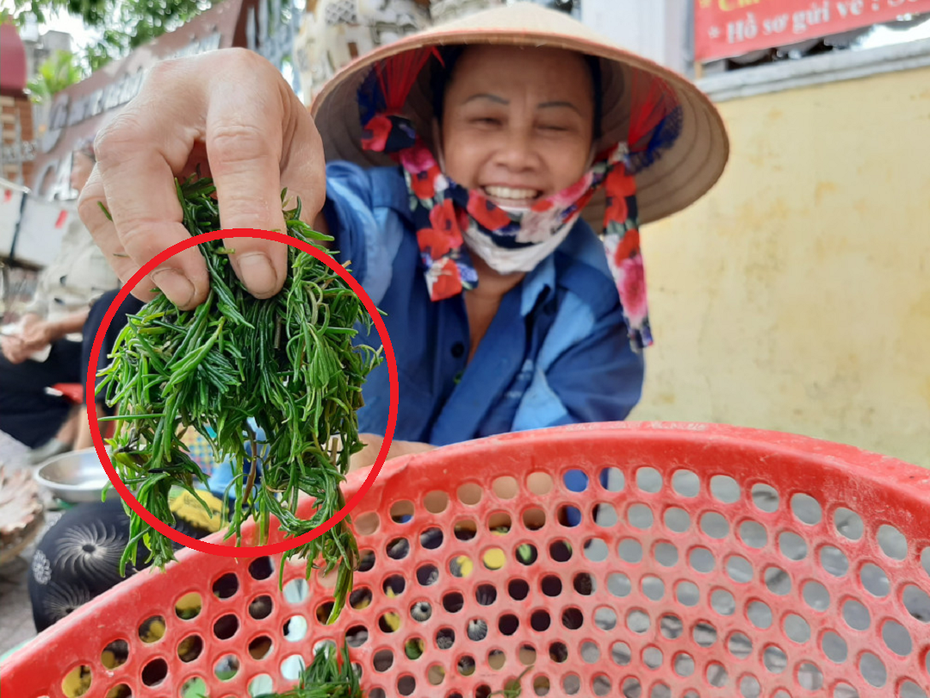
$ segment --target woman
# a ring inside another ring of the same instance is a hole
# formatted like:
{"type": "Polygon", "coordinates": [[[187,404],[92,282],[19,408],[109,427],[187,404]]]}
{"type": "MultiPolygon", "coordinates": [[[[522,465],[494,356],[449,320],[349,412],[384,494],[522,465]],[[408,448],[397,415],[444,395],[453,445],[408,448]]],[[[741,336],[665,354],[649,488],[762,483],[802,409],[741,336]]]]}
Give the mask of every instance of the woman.
{"type": "MultiPolygon", "coordinates": [[[[335,237],[336,257],[352,261],[353,272],[386,315],[385,321],[395,347],[401,384],[396,454],[509,431],[580,422],[623,420],[640,398],[644,367],[640,350],[651,342],[637,226],[684,208],[705,193],[721,173],[727,157],[727,138],[719,116],[707,99],[685,79],[611,45],[563,14],[522,3],[469,16],[385,46],[349,65],[322,90],[309,115],[272,66],[252,53],[231,50],[163,64],[98,140],[99,164],[81,200],[82,216],[124,280],[159,251],[185,238],[171,177],[207,164],[216,182],[223,227],[284,229],[277,195],[284,186],[301,197],[312,222],[335,237]],[[100,212],[99,202],[110,208],[113,223],[100,212]]],[[[232,264],[255,297],[268,297],[282,288],[286,249],[272,242],[236,240],[232,264]]],[[[201,256],[192,248],[154,271],[150,280],[183,309],[194,307],[205,298],[208,280],[201,256]]],[[[359,424],[375,438],[384,433],[388,411],[387,370],[382,365],[369,378],[359,424]]]]}

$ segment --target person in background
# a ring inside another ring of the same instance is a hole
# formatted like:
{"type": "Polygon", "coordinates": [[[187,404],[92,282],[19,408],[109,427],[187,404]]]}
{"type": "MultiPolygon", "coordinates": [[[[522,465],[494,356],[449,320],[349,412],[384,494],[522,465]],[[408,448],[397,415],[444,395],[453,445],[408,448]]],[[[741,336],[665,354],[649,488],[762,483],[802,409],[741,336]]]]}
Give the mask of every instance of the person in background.
{"type": "MultiPolygon", "coordinates": [[[[105,292],[119,286],[119,279],[75,212],[69,210],[67,224],[58,254],[50,265],[40,274],[34,299],[25,310],[17,328],[6,331],[0,341],[0,430],[33,449],[29,459],[36,463],[70,449],[76,436],[79,412],[64,400],[46,392],[46,388],[58,383],[82,383],[86,367],[81,367],[82,333],[92,302],[105,292]]],[[[71,186],[79,192],[83,189],[96,162],[91,138],[78,145],[73,155],[71,186]]]]}

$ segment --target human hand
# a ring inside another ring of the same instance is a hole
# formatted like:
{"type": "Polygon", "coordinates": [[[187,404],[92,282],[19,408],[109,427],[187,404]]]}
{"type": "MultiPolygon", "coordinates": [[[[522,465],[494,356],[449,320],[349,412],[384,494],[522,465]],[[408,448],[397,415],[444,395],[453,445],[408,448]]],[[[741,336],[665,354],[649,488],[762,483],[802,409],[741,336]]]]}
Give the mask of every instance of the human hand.
{"type": "MultiPolygon", "coordinates": [[[[162,62],[154,67],[139,93],[99,135],[95,146],[98,162],[79,200],[79,214],[123,282],[160,252],[189,237],[184,225],[173,178],[190,176],[199,165],[201,173],[214,179],[223,228],[249,228],[285,232],[280,195],[284,187],[303,202],[302,218],[312,223],[325,202],[325,161],[321,139],[309,113],[274,66],[254,52],[243,49],[228,49],[188,58],[162,62]],[[109,221],[100,204],[105,205],[113,220],[109,221]]],[[[193,247],[160,264],[132,293],[142,300],[151,300],[150,289],[156,286],[182,309],[190,309],[206,300],[209,282],[204,259],[193,247]]],[[[240,237],[226,244],[237,251],[229,257],[238,276],[257,299],[271,297],[281,289],[286,275],[287,247],[279,243],[240,237]]]]}

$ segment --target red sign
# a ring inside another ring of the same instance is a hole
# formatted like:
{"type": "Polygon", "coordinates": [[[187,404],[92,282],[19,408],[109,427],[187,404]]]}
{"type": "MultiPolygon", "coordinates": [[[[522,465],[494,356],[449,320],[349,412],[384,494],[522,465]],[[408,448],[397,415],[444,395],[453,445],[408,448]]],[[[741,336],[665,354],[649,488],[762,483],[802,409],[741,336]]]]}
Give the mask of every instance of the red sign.
{"type": "Polygon", "coordinates": [[[756,50],[790,45],[809,39],[822,37],[892,20],[903,15],[930,12],[930,0],[695,0],[696,59],[702,62],[744,54],[756,50]]]}

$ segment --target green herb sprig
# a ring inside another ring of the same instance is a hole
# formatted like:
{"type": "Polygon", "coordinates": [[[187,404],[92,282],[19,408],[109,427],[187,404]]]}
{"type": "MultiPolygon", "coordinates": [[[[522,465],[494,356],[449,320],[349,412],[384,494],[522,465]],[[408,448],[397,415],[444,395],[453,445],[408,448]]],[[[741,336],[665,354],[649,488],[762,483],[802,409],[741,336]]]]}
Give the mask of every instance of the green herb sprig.
{"type": "Polygon", "coordinates": [[[297,686],[284,693],[265,696],[262,698],[364,698],[364,694],[360,686],[357,672],[350,662],[347,645],[343,645],[341,652],[337,652],[332,645],[326,644],[316,654],[310,666],[303,670],[297,686]]]}
{"type": "MultiPolygon", "coordinates": [[[[288,247],[289,271],[282,291],[267,300],[254,299],[234,273],[227,250],[218,240],[198,246],[207,264],[211,285],[207,300],[193,311],[182,311],[161,294],[129,318],[115,345],[98,390],[117,411],[115,433],[110,443],[116,470],[144,508],[171,526],[176,520],[169,506],[170,489],[179,485],[207,507],[195,489],[208,481],[180,438],[184,428],[194,429],[211,444],[217,463],[230,458],[238,469],[225,497],[224,516],[229,522],[226,536],[241,541],[241,527],[250,518],[257,522],[260,543],[267,542],[272,516],[287,538],[300,536],[325,522],[345,505],[340,486],[347,472],[351,455],[361,450],[356,412],[362,405],[362,384],[381,359],[380,352],[355,342],[359,325],[369,332],[373,323],[360,299],[334,271],[313,256],[288,247]],[[302,494],[315,500],[316,509],[308,521],[296,515],[302,494]],[[259,443],[249,423],[250,418],[267,434],[267,442],[259,443]]],[[[307,560],[307,574],[320,565],[328,573],[338,569],[331,623],[338,617],[351,590],[359,550],[346,520],[313,540],[284,554],[285,561],[294,556],[307,560]]],[[[204,177],[176,183],[185,228],[194,236],[221,228],[213,183],[204,177]]],[[[149,549],[148,561],[161,568],[175,557],[172,542],[130,511],[130,541],[121,558],[121,573],[129,562],[135,563],[139,540],[149,549]]],[[[300,220],[300,201],[285,216],[288,235],[323,249],[319,243],[333,239],[315,232],[300,220]]]]}

